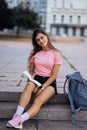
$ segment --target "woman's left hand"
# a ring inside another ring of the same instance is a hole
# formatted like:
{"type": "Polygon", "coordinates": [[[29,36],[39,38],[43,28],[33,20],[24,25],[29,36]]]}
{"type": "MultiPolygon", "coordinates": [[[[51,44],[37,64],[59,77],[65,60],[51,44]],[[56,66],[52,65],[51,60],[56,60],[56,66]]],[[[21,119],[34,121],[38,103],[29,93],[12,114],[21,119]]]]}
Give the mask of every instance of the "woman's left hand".
{"type": "Polygon", "coordinates": [[[42,87],[43,88],[39,88],[39,89],[35,95],[36,96],[37,96],[42,92],[44,88],[42,87]]]}

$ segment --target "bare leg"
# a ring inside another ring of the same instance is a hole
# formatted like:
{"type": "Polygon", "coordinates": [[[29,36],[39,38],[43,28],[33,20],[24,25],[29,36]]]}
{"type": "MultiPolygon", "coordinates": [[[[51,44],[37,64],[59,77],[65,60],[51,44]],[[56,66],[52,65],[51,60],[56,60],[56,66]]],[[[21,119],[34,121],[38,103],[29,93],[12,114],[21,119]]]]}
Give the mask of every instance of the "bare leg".
{"type": "Polygon", "coordinates": [[[32,94],[35,88],[36,89],[38,90],[39,89],[35,86],[36,85],[31,82],[28,82],[25,87],[22,93],[20,98],[19,103],[18,105],[24,107],[25,108],[30,101],[32,94]]]}
{"type": "Polygon", "coordinates": [[[42,91],[42,93],[36,97],[32,105],[27,112],[28,113],[30,118],[31,118],[37,114],[40,110],[41,106],[49,100],[55,93],[55,91],[53,87],[50,86],[48,87],[42,91]]]}
{"type": "MultiPolygon", "coordinates": [[[[35,99],[32,105],[28,111],[21,115],[19,115],[7,122],[7,126],[10,127],[18,128],[22,128],[22,123],[30,118],[31,118],[37,114],[40,110],[41,106],[48,101],[50,97],[52,97],[55,93],[55,91],[53,87],[49,86],[41,92],[36,98],[35,96],[35,99]]],[[[23,95],[22,95],[20,100],[19,105],[21,105],[25,107],[27,104],[29,102],[32,91],[31,92],[29,98],[28,97],[29,91],[28,94],[24,89],[23,95]],[[24,103],[22,103],[22,98],[23,100],[24,103]],[[25,94],[27,93],[27,95],[25,94]],[[27,99],[24,99],[25,98],[27,99]]],[[[30,90],[32,90],[31,88],[30,90]]],[[[29,85],[30,87],[30,84],[29,85]]],[[[34,86],[33,87],[34,89],[34,86]]]]}

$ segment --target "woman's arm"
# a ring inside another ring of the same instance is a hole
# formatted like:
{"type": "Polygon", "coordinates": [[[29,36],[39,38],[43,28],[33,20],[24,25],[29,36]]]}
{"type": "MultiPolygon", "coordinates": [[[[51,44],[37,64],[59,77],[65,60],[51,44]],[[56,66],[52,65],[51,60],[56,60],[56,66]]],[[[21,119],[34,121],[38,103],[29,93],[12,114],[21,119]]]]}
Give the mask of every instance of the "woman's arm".
{"type": "Polygon", "coordinates": [[[30,62],[29,65],[29,73],[32,75],[30,76],[34,76],[34,72],[35,68],[34,62],[30,62]]]}

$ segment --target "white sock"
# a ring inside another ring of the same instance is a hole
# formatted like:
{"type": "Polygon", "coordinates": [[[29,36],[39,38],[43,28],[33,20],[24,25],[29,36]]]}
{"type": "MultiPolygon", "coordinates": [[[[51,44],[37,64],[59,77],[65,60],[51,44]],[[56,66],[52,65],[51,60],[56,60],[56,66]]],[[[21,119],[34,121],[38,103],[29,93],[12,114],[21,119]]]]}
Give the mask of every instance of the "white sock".
{"type": "Polygon", "coordinates": [[[23,122],[29,119],[30,118],[28,113],[26,111],[25,113],[21,115],[23,122]]]}
{"type": "Polygon", "coordinates": [[[20,106],[18,106],[16,112],[16,114],[21,115],[23,113],[24,109],[24,107],[20,106]]]}

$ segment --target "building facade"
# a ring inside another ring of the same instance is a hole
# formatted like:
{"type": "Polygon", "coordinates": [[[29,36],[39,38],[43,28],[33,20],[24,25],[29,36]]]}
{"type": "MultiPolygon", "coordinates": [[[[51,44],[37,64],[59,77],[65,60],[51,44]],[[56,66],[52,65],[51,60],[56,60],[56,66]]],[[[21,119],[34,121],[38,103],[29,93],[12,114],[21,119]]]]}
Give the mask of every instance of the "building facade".
{"type": "Polygon", "coordinates": [[[48,32],[54,35],[71,36],[78,37],[82,36],[83,37],[87,37],[87,0],[6,0],[9,4],[10,7],[16,6],[21,2],[30,2],[31,6],[31,9],[38,13],[39,18],[38,19],[40,22],[40,26],[46,30],[48,32]]]}
{"type": "Polygon", "coordinates": [[[46,31],[50,32],[51,34],[58,35],[76,36],[78,37],[81,36],[86,37],[87,35],[87,0],[47,0],[47,4],[46,19],[46,31]]]}

